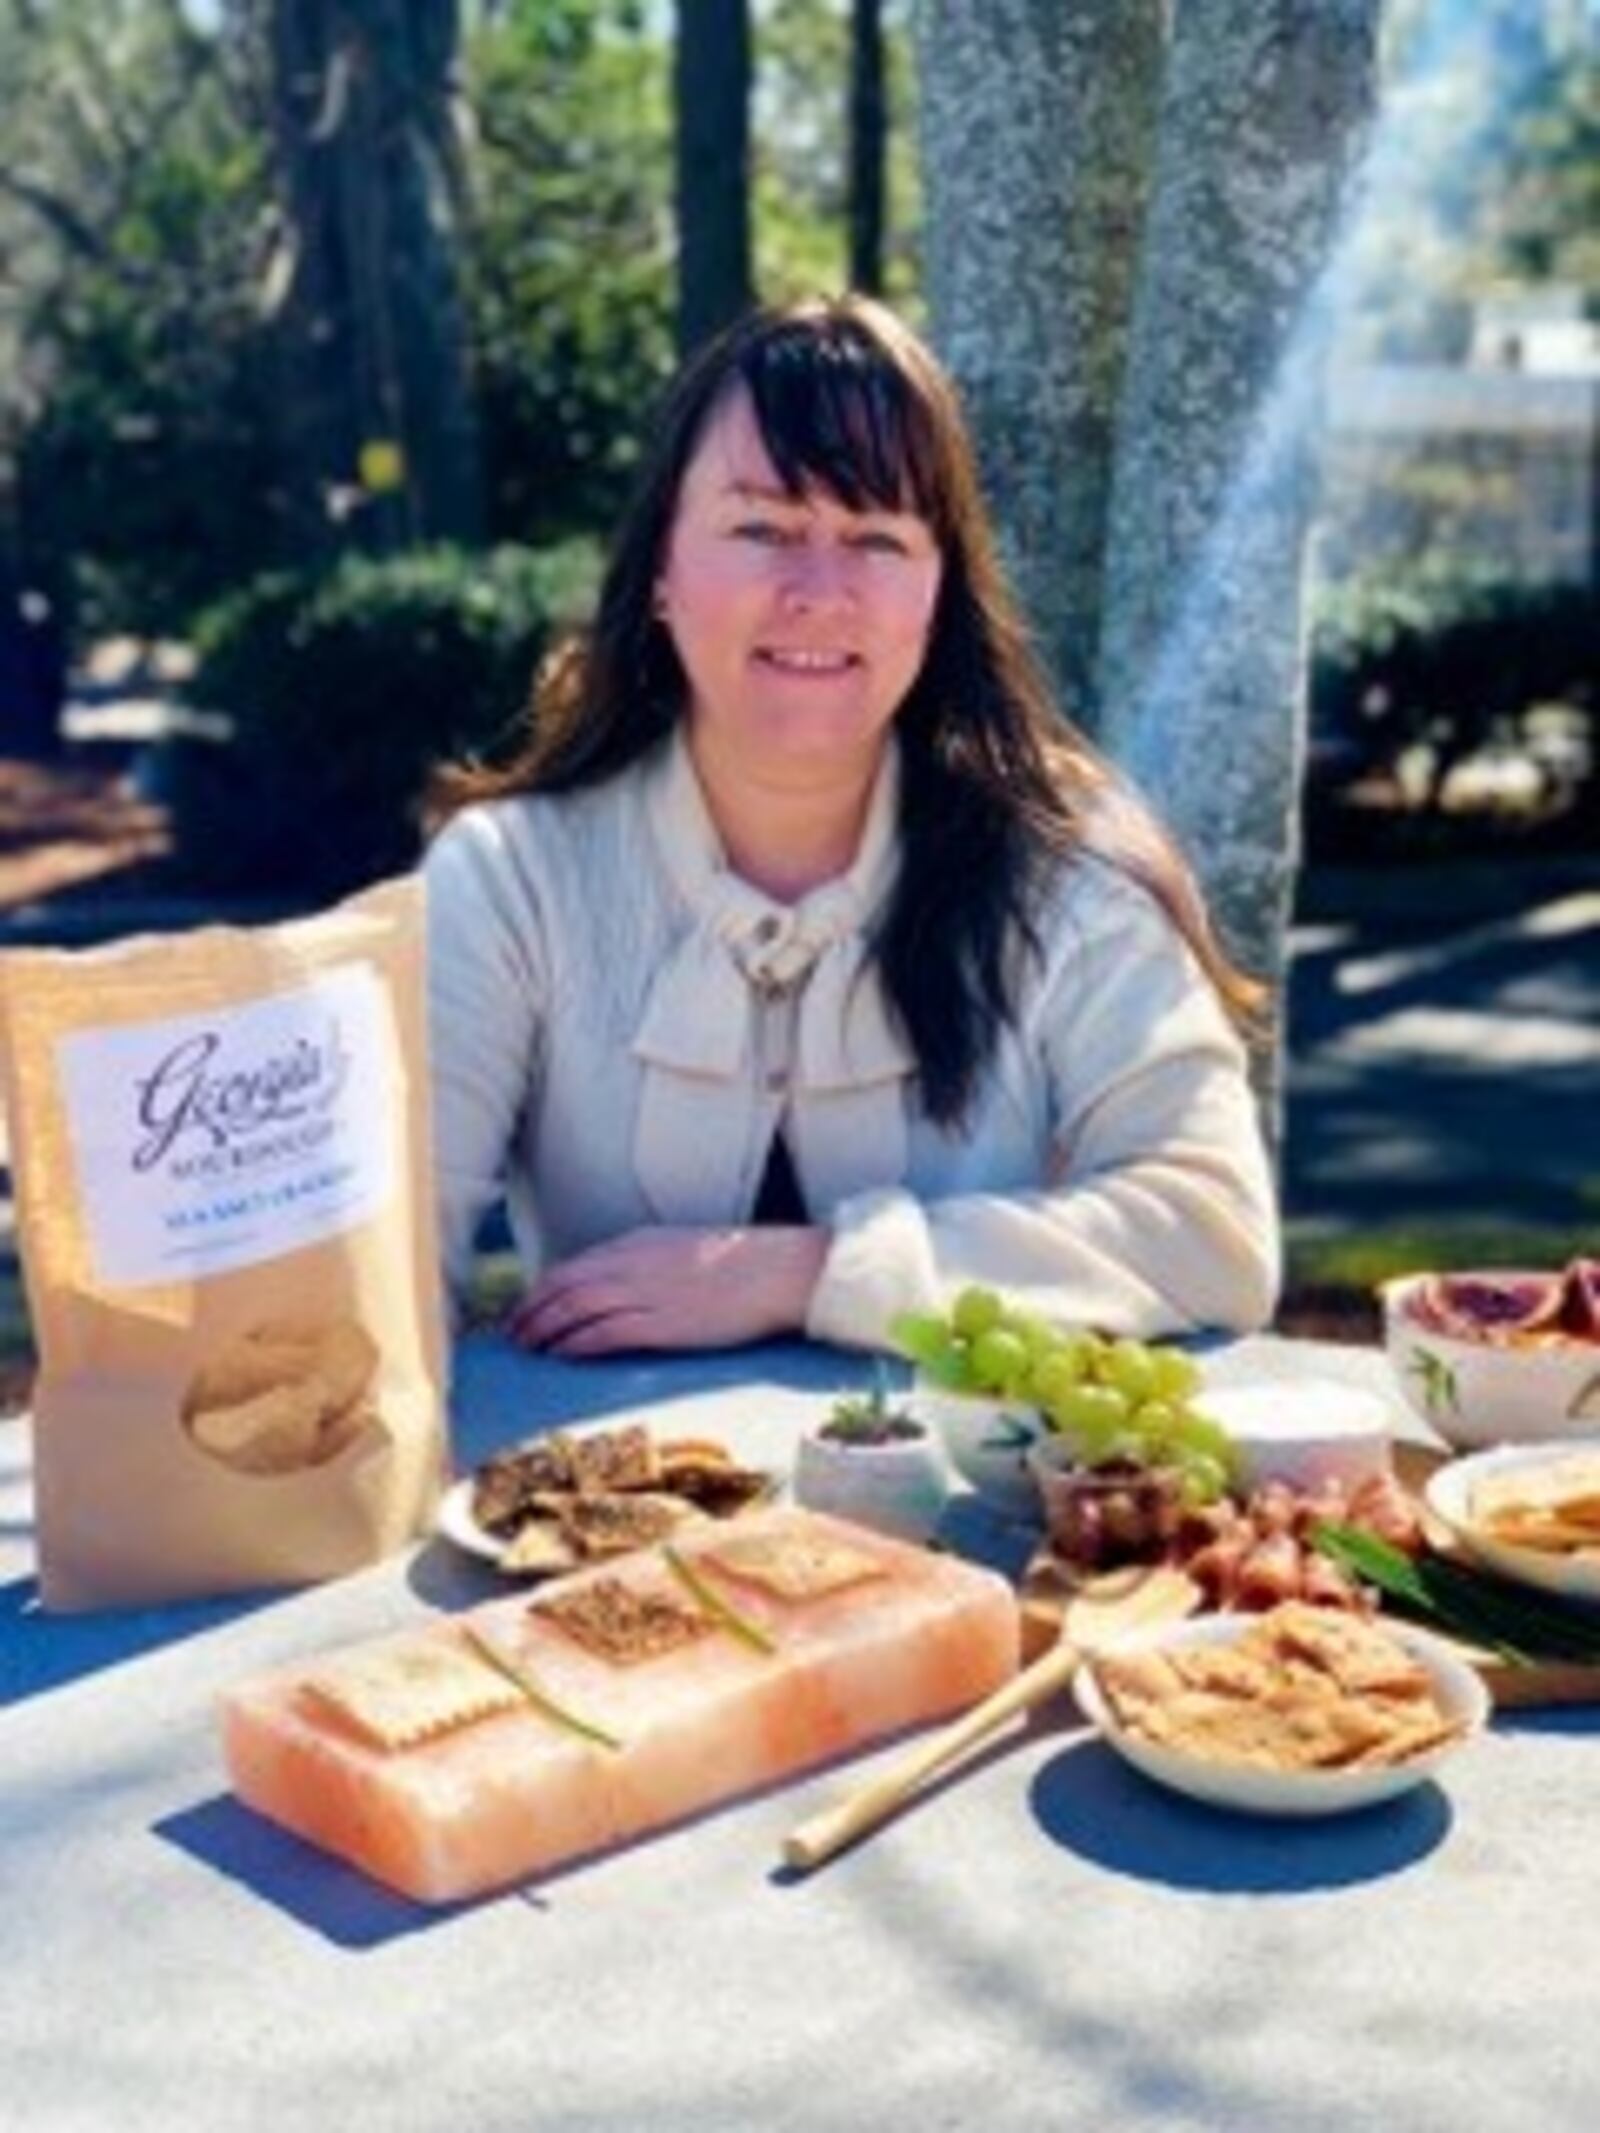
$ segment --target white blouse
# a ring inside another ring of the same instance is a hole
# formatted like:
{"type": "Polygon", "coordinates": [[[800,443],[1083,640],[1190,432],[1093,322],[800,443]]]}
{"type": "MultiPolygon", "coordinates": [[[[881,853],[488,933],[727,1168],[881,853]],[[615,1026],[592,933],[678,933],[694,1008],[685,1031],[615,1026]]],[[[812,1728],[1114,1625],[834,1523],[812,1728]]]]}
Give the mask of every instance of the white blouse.
{"type": "Polygon", "coordinates": [[[1148,894],[1096,860],[1065,866],[1042,929],[1045,957],[1026,961],[1016,1024],[1006,1030],[960,1129],[929,1122],[916,1099],[913,1058],[890,1018],[865,943],[896,869],[897,758],[887,755],[852,868],[792,906],[773,900],[730,871],[681,736],[605,785],[565,795],[524,796],[466,810],[446,827],[427,857],[436,1156],[447,1276],[458,1294],[468,1277],[477,1222],[501,1190],[528,1271],[644,1224],[729,1225],[748,1219],[774,1134],[781,1124],[810,1215],[833,1234],[806,1328],[815,1338],[880,1347],[895,1311],[933,1308],[969,1280],[1001,1287],[1057,1318],[1141,1335],[1202,1325],[1247,1329],[1270,1314],[1278,1280],[1275,1204],[1240,1045],[1184,943],[1148,894]]]}

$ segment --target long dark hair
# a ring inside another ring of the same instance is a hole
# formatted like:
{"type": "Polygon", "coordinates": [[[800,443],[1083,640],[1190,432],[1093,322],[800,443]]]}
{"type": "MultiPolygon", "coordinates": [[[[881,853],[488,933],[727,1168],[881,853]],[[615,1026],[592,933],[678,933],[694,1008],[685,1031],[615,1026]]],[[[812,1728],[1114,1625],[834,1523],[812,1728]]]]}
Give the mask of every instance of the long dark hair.
{"type": "Polygon", "coordinates": [[[930,524],[944,559],[924,665],[896,717],[901,747],[901,865],[873,946],[885,991],[916,1055],[923,1109],[940,1124],[958,1123],[1014,1003],[1019,951],[1037,951],[1036,900],[1054,860],[1090,853],[1144,886],[1158,900],[1237,1020],[1249,1019],[1261,990],[1232,967],[1214,938],[1193,876],[1165,831],[1087,739],[1059,714],[1001,572],[956,391],[926,347],[885,307],[856,296],[756,311],[709,345],[677,381],[611,556],[591,633],[548,661],[535,689],[530,735],[508,763],[449,771],[436,788],[440,811],[532,790],[560,792],[598,783],[634,762],[672,729],[686,706],[685,675],[652,603],[683,476],[711,415],[742,386],[777,474],[794,497],[822,488],[849,508],[914,512],[930,524]]]}

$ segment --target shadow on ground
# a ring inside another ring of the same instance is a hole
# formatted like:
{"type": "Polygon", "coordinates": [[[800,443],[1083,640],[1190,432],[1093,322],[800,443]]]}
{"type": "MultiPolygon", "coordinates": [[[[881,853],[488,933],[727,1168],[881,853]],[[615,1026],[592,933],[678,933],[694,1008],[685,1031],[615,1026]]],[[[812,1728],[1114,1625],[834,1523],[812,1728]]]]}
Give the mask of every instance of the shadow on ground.
{"type": "Polygon", "coordinates": [[[1396,919],[1384,906],[1385,877],[1371,877],[1370,908],[1335,926],[1305,929],[1298,938],[1290,991],[1285,1211],[1326,1231],[1445,1221],[1600,1225],[1600,877],[1592,887],[1567,887],[1528,908],[1462,926],[1447,910],[1396,919]]]}

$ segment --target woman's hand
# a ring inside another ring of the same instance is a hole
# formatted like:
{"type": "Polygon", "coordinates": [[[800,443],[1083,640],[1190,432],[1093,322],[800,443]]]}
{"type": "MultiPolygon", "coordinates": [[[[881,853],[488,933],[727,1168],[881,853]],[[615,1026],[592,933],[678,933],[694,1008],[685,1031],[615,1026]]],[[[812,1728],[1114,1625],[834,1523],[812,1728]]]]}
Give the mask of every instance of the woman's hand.
{"type": "Polygon", "coordinates": [[[719,1348],[802,1328],[827,1249],[827,1233],[818,1227],[641,1228],[581,1253],[547,1271],[508,1314],[505,1329],[516,1344],[576,1358],[624,1350],[719,1348]]]}

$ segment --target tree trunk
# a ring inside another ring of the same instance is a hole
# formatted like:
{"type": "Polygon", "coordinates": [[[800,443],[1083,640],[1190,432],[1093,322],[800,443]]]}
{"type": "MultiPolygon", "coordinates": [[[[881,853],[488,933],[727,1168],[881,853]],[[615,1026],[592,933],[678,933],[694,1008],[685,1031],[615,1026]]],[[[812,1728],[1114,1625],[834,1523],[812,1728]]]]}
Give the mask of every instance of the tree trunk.
{"type": "Polygon", "coordinates": [[[1068,709],[1091,728],[1113,434],[1160,85],[1163,0],[927,0],[915,13],[928,284],[934,338],[964,392],[1011,574],[1068,709]]]}
{"type": "Polygon", "coordinates": [[[852,289],[873,295],[883,290],[886,211],[887,110],[882,0],[852,0],[848,140],[849,285],[852,289]]]}
{"type": "Polygon", "coordinates": [[[284,374],[281,407],[292,517],[298,541],[315,553],[350,537],[387,549],[426,538],[476,539],[480,530],[479,464],[453,261],[455,203],[451,77],[458,32],[458,0],[274,0],[271,10],[274,125],[288,231],[281,323],[284,374]]]}
{"type": "MultiPolygon", "coordinates": [[[[1303,563],[1326,312],[1317,295],[1356,143],[1372,101],[1378,0],[1184,0],[1175,17],[1161,117],[1159,160],[1118,427],[1100,671],[1103,740],[1161,810],[1197,863],[1223,938],[1246,967],[1275,985],[1283,977],[1304,727],[1303,563]]],[[[1276,1125],[1276,1063],[1267,1057],[1261,1081],[1270,1124],[1276,1125]]]]}
{"type": "Polygon", "coordinates": [[[747,0],[677,0],[677,27],[674,59],[676,184],[679,243],[677,332],[680,354],[686,355],[749,307],[752,297],[749,144],[749,108],[752,66],[747,0]]]}

